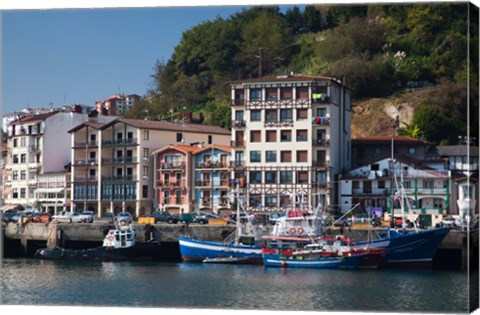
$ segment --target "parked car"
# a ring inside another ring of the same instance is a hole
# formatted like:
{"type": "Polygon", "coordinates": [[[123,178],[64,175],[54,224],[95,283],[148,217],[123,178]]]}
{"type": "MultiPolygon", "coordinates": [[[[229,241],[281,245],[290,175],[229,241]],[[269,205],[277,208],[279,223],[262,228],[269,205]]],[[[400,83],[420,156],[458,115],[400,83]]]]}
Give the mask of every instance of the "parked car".
{"type": "Polygon", "coordinates": [[[450,227],[455,227],[456,225],[456,219],[454,217],[450,216],[447,216],[441,220],[441,226],[450,227]]]}
{"type": "Polygon", "coordinates": [[[18,220],[18,217],[15,217],[18,215],[19,211],[17,210],[10,209],[3,212],[3,221],[6,222],[14,222],[18,220]]]}
{"type": "Polygon", "coordinates": [[[81,222],[88,223],[93,223],[94,219],[94,212],[92,211],[85,211],[81,213],[80,212],[80,216],[81,222]]]}
{"type": "Polygon", "coordinates": [[[165,222],[169,224],[175,224],[179,222],[180,220],[180,218],[176,215],[168,213],[170,212],[160,211],[154,211],[150,216],[155,218],[155,223],[160,222],[165,222]]]}
{"type": "Polygon", "coordinates": [[[77,212],[63,211],[58,214],[53,216],[52,219],[57,220],[55,221],[59,222],[77,223],[81,222],[81,218],[79,213],[77,212]]]}
{"type": "Polygon", "coordinates": [[[33,218],[32,221],[36,223],[49,223],[52,219],[52,217],[50,213],[46,212],[38,212],[33,214],[33,218]]]}
{"type": "Polygon", "coordinates": [[[115,223],[122,225],[127,225],[133,222],[133,216],[128,212],[119,212],[115,218],[115,223]]]}

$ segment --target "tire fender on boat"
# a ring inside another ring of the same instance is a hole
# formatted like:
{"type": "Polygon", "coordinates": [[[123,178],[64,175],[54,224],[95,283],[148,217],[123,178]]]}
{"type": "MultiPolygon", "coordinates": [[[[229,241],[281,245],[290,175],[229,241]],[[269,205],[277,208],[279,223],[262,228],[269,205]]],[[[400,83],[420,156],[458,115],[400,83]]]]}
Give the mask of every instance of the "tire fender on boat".
{"type": "Polygon", "coordinates": [[[303,234],[304,230],[302,227],[299,227],[297,230],[298,234],[303,234]]]}
{"type": "Polygon", "coordinates": [[[296,230],[293,226],[292,228],[289,229],[289,233],[291,234],[295,234],[296,230]]]}

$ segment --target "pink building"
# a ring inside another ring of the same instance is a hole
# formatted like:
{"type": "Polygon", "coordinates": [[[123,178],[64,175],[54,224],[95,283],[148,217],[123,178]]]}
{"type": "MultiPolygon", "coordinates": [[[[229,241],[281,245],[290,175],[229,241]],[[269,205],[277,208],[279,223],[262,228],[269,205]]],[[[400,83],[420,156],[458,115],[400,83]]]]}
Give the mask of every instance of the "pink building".
{"type": "Polygon", "coordinates": [[[153,152],[155,174],[154,183],[155,197],[154,204],[158,205],[161,211],[167,211],[174,214],[188,213],[194,211],[194,192],[191,185],[193,172],[192,171],[193,159],[192,154],[203,149],[197,146],[175,145],[169,145],[153,152]]]}
{"type": "Polygon", "coordinates": [[[122,115],[128,111],[135,103],[141,96],[134,94],[127,95],[121,94],[115,94],[104,100],[100,100],[95,103],[95,110],[103,115],[122,115]]]}

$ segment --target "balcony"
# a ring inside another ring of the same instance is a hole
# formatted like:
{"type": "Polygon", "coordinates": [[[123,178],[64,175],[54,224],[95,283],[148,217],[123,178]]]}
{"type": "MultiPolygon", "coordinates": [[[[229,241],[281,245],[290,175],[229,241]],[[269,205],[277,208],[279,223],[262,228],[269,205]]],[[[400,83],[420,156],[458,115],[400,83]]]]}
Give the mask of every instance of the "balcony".
{"type": "Polygon", "coordinates": [[[104,165],[111,164],[132,164],[137,163],[137,158],[135,157],[115,157],[117,158],[112,158],[106,159],[108,158],[102,158],[102,164],[106,164],[104,165]]]}
{"type": "Polygon", "coordinates": [[[175,161],[173,162],[167,162],[161,163],[160,168],[163,170],[180,170],[185,168],[185,162],[181,161],[175,161]]]}
{"type": "Polygon", "coordinates": [[[311,100],[312,104],[322,104],[329,103],[330,101],[330,97],[325,93],[312,93],[312,98],[311,100]]]}
{"type": "Polygon", "coordinates": [[[293,120],[269,120],[264,122],[264,127],[293,127],[294,125],[294,124],[293,120]]]}
{"type": "Polygon", "coordinates": [[[124,139],[106,140],[102,141],[102,146],[106,147],[113,146],[129,146],[138,145],[138,140],[135,138],[130,138],[128,139],[124,139]]]}
{"type": "Polygon", "coordinates": [[[95,159],[75,159],[74,164],[74,166],[93,166],[97,165],[97,160],[95,159]]]}
{"type": "Polygon", "coordinates": [[[96,182],[98,180],[97,177],[98,176],[90,176],[87,175],[83,176],[74,176],[74,182],[96,182]]]}
{"type": "Polygon", "coordinates": [[[212,184],[211,180],[196,180],[195,183],[196,186],[199,187],[206,187],[211,188],[211,182],[212,184]]]}
{"type": "Polygon", "coordinates": [[[232,141],[231,142],[231,147],[234,148],[245,148],[245,142],[242,140],[234,140],[232,141]]]}
{"type": "Polygon", "coordinates": [[[75,141],[74,144],[74,148],[94,147],[98,147],[98,141],[94,140],[88,141],[84,141],[84,140],[82,141],[75,141]]]}
{"type": "Polygon", "coordinates": [[[322,139],[312,139],[312,142],[313,146],[327,147],[330,146],[330,140],[326,139],[328,140],[322,139]]]}
{"type": "Polygon", "coordinates": [[[116,175],[112,176],[103,176],[101,177],[102,181],[110,182],[113,181],[132,181],[134,180],[134,176],[132,175],[116,175]]]}
{"type": "Polygon", "coordinates": [[[312,165],[315,167],[325,168],[329,165],[328,164],[326,160],[315,160],[317,161],[313,161],[312,165]]]}
{"type": "Polygon", "coordinates": [[[229,168],[229,164],[228,163],[216,162],[210,163],[212,162],[201,162],[196,164],[196,169],[227,169],[229,168]]]}
{"type": "Polygon", "coordinates": [[[231,100],[231,105],[234,106],[244,106],[245,104],[245,99],[233,99],[235,100],[231,100]]]}
{"type": "Polygon", "coordinates": [[[233,120],[231,124],[232,128],[244,128],[246,125],[245,121],[243,120],[233,120]]]}
{"type": "Polygon", "coordinates": [[[39,152],[40,150],[40,146],[34,145],[30,145],[29,148],[29,152],[32,153],[39,152]]]}
{"type": "Polygon", "coordinates": [[[231,166],[229,167],[234,168],[244,168],[246,165],[246,161],[244,160],[238,160],[230,162],[231,166]]]}
{"type": "Polygon", "coordinates": [[[312,123],[312,124],[317,125],[330,125],[330,118],[328,117],[321,117],[317,116],[313,118],[312,123]]]}

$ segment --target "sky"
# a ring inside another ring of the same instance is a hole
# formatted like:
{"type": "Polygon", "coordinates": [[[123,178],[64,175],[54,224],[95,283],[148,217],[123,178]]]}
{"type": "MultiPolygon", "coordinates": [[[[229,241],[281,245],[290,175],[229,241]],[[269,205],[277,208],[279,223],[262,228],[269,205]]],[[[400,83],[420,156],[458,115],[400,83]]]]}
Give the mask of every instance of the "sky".
{"type": "Polygon", "coordinates": [[[66,104],[77,104],[94,105],[96,100],[107,98],[111,95],[117,93],[144,95],[152,82],[151,77],[157,60],[169,60],[183,33],[193,26],[205,21],[214,19],[218,16],[225,18],[245,8],[240,6],[212,6],[188,8],[184,7],[99,9],[21,10],[3,10],[3,100],[3,114],[20,110],[25,107],[54,107],[66,104]]]}
{"type": "MultiPolygon", "coordinates": [[[[151,76],[154,72],[154,66],[157,60],[168,61],[181,39],[183,32],[200,23],[220,17],[226,18],[249,7],[238,5],[242,3],[258,4],[258,1],[243,2],[224,0],[220,2],[178,0],[169,4],[177,7],[165,7],[165,1],[146,0],[128,1],[124,0],[110,1],[101,0],[67,1],[49,1],[43,0],[38,3],[21,0],[5,0],[0,3],[2,29],[2,85],[1,109],[3,113],[10,113],[28,107],[55,107],[71,104],[81,104],[93,106],[96,101],[117,93],[145,95],[152,81],[151,76]],[[115,8],[100,8],[108,5],[115,8]],[[139,8],[131,8],[131,6],[144,6],[139,8]],[[60,2],[60,9],[47,9],[58,7],[60,2]],[[14,3],[13,7],[8,3],[14,3]]],[[[299,1],[281,1],[264,0],[263,4],[303,4],[299,1]]]]}

